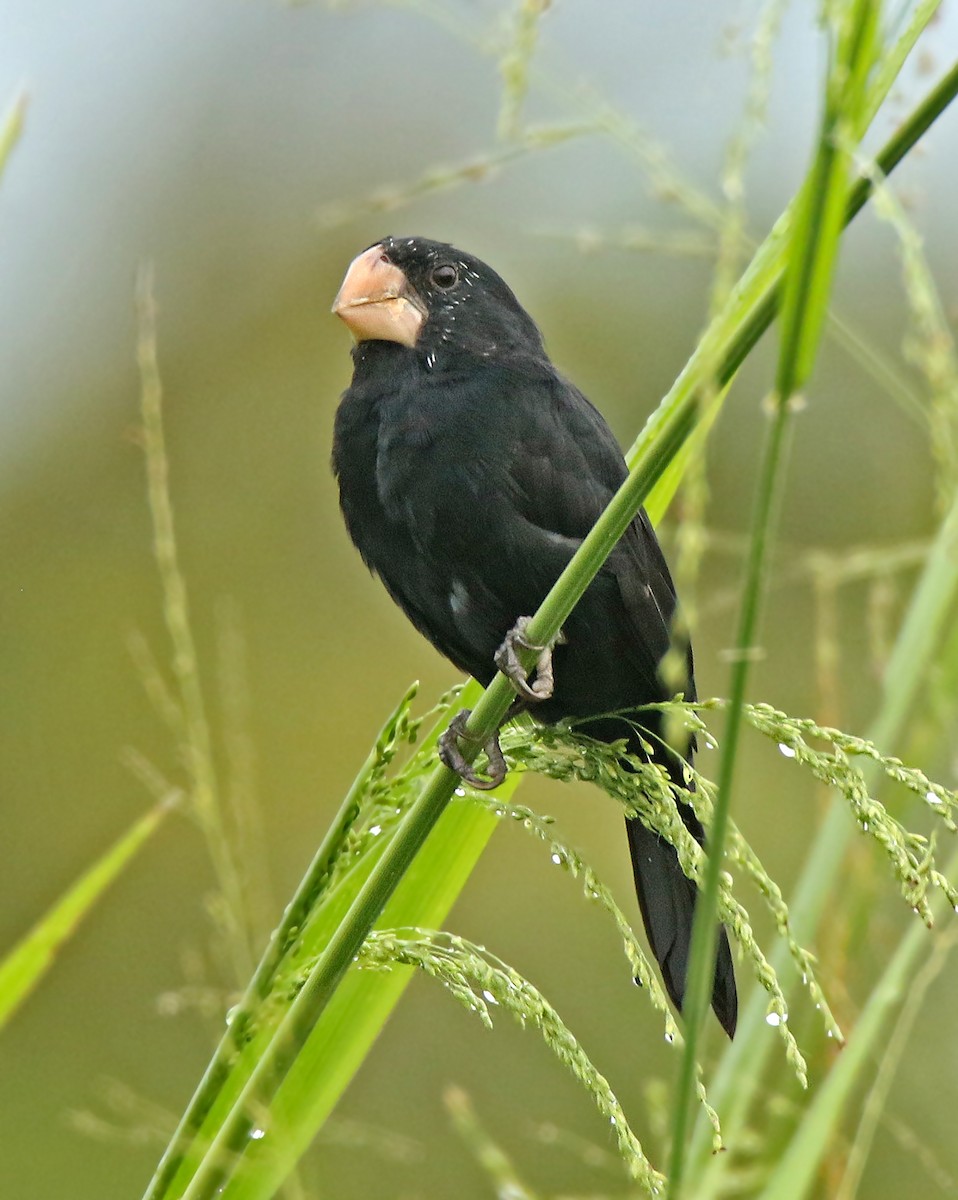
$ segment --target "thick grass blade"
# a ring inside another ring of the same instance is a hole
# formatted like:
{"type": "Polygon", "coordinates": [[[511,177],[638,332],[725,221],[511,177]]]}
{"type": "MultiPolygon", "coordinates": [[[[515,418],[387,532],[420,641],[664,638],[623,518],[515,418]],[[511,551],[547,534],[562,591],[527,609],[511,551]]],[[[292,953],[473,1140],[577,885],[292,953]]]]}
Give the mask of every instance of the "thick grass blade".
{"type": "Polygon", "coordinates": [[[781,314],[781,346],[775,383],[780,404],[806,384],[812,370],[826,316],[847,199],[851,147],[866,125],[862,118],[867,79],[875,60],[876,39],[881,7],[875,0],[855,0],[841,20],[836,60],[828,82],[824,117],[816,156],[800,197],[781,314]]]}
{"type": "MultiPolygon", "coordinates": [[[[332,865],[359,814],[359,798],[367,787],[377,759],[380,745],[391,738],[396,723],[417,690],[412,687],[385,723],[374,746],[354,780],[270,940],[239,1002],[232,1011],[229,1024],[158,1165],[144,1198],[149,1200],[166,1195],[171,1182],[180,1170],[193,1141],[208,1120],[215,1103],[235,1099],[241,1086],[239,1073],[233,1074],[238,1053],[245,1048],[248,1055],[252,1052],[252,1031],[259,1009],[268,996],[284,957],[295,944],[326,887],[332,865]]],[[[271,1034],[271,1029],[262,1029],[262,1023],[256,1034],[261,1042],[271,1034]]]]}
{"type": "MultiPolygon", "coordinates": [[[[324,994],[321,1019],[313,1015],[307,980],[276,1033],[267,1029],[265,1039],[259,1037],[254,1013],[250,1029],[253,1040],[242,1052],[170,1186],[149,1194],[189,1197],[213,1196],[226,1181],[225,1195],[270,1196],[303,1152],[355,1073],[412,975],[403,967],[386,973],[348,970],[326,1006],[324,994]],[[268,1109],[260,1103],[264,1078],[270,1098],[268,1109]],[[298,1052],[289,1059],[285,1056],[291,1038],[298,1052]]],[[[379,927],[441,926],[496,825],[496,818],[486,810],[466,802],[446,807],[378,920],[379,927]]],[[[362,890],[390,852],[387,848],[350,887],[323,907],[304,933],[296,955],[308,963],[334,941],[344,924],[344,907],[362,905],[362,890]]],[[[316,987],[324,993],[327,985],[321,972],[311,972],[316,987]]],[[[518,773],[503,785],[504,794],[519,784],[518,773]]],[[[349,965],[353,957],[348,946],[343,952],[349,965]]]]}
{"type": "MultiPolygon", "coordinates": [[[[260,1200],[272,1196],[312,1140],[353,1077],[411,979],[413,968],[397,967],[386,973],[351,969],[278,1092],[261,1139],[254,1139],[247,1150],[242,1168],[226,1187],[225,1200],[260,1200]]],[[[426,850],[417,857],[378,923],[381,928],[441,927],[498,823],[495,817],[478,806],[465,802],[450,806],[430,836],[426,850]]]]}

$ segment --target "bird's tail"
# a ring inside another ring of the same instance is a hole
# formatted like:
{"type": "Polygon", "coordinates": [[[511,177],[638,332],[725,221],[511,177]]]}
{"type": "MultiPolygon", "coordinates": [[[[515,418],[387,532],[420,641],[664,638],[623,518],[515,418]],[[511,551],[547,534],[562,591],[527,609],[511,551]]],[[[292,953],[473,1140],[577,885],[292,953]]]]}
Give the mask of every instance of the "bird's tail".
{"type": "MultiPolygon", "coordinates": [[[[637,896],[649,942],[660,967],[667,993],[681,1012],[684,999],[697,887],[681,870],[676,852],[672,845],[647,828],[637,819],[627,818],[626,825],[637,896]]],[[[711,1004],[720,1023],[730,1038],[734,1035],[737,1021],[737,992],[729,941],[724,927],[720,926],[711,1004]]],[[[691,811],[682,814],[693,835],[700,841],[702,830],[691,811]]]]}

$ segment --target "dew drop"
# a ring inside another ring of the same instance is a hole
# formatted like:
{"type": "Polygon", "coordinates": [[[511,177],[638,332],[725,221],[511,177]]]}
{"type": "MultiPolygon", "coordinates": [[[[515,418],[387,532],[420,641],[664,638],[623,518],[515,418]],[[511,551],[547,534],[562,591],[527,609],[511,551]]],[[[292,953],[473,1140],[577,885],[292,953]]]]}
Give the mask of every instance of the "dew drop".
{"type": "Polygon", "coordinates": [[[554,852],[551,856],[552,862],[556,865],[561,865],[563,860],[560,854],[554,852]]]}
{"type": "Polygon", "coordinates": [[[780,1014],[774,1011],[768,1013],[766,1017],[766,1023],[772,1027],[777,1027],[786,1022],[788,1014],[786,1013],[780,1014]]]}
{"type": "Polygon", "coordinates": [[[227,1027],[230,1027],[235,1019],[241,1006],[237,1004],[228,1009],[225,1016],[225,1023],[227,1027]]]}
{"type": "Polygon", "coordinates": [[[249,1137],[253,1140],[262,1140],[265,1136],[265,1130],[261,1128],[255,1128],[250,1131],[249,1137]]]}
{"type": "Polygon", "coordinates": [[[664,1039],[666,1043],[670,1045],[674,1043],[674,1034],[670,1032],[666,1032],[664,1035],[664,1039]]]}
{"type": "Polygon", "coordinates": [[[617,1121],[615,1116],[610,1116],[610,1123],[613,1127],[617,1125],[617,1121]]]}
{"type": "Polygon", "coordinates": [[[703,740],[705,748],[713,750],[717,748],[717,743],[710,735],[706,735],[703,740]]]}
{"type": "Polygon", "coordinates": [[[787,758],[796,758],[796,751],[790,746],[784,743],[779,743],[778,748],[781,754],[787,758]]]}
{"type": "Polygon", "coordinates": [[[941,806],[943,802],[939,796],[933,791],[929,790],[926,794],[926,801],[930,804],[938,806],[941,806]]]}
{"type": "Polygon", "coordinates": [[[378,836],[382,831],[382,827],[378,824],[370,827],[369,831],[370,835],[374,836],[378,836]]]}
{"type": "Polygon", "coordinates": [[[464,797],[466,794],[464,788],[457,786],[455,789],[455,795],[459,797],[464,797]]]}
{"type": "Polygon", "coordinates": [[[482,993],[484,999],[489,1003],[498,1006],[499,1003],[495,996],[488,990],[484,989],[482,993]]]}
{"type": "Polygon", "coordinates": [[[862,822],[862,828],[863,832],[869,832],[869,823],[867,820],[862,822]]]}

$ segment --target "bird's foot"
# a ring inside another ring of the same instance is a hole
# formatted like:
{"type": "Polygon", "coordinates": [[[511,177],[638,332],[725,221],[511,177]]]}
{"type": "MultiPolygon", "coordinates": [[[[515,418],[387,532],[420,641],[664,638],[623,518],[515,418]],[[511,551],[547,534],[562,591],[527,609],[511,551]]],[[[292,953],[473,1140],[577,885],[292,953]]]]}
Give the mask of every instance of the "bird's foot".
{"type": "Polygon", "coordinates": [[[525,635],[532,618],[524,616],[518,618],[514,627],[509,631],[494,657],[497,668],[507,677],[518,694],[525,701],[535,703],[550,699],[553,694],[555,684],[552,653],[554,645],[564,643],[566,639],[561,631],[551,643],[540,645],[529,642],[525,635]],[[529,673],[520,658],[518,650],[537,652],[538,656],[534,669],[534,677],[531,685],[527,680],[529,673]]]}
{"type": "Polygon", "coordinates": [[[438,753],[443,764],[474,788],[481,790],[489,790],[501,784],[505,778],[507,769],[499,742],[498,731],[484,742],[480,742],[465,728],[472,710],[464,709],[458,713],[444,733],[438,738],[438,753]],[[481,745],[487,756],[487,779],[480,776],[466,759],[460,747],[460,739],[481,745]]]}

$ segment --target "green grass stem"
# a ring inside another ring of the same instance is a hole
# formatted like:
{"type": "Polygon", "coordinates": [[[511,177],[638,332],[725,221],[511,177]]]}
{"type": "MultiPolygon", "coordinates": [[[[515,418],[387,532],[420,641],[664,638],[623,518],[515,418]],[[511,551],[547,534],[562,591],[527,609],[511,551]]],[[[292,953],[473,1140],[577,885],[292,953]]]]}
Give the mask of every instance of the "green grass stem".
{"type": "Polygon", "coordinates": [[[867,76],[874,60],[879,9],[871,0],[856,0],[845,14],[830,75],[817,150],[799,200],[789,249],[781,324],[780,348],[772,415],[759,476],[730,685],[730,698],[703,886],[695,914],[685,1002],[685,1039],[674,1100],[669,1176],[669,1200],[680,1200],[690,1151],[690,1132],[699,1054],[699,1038],[708,1008],[715,965],[718,898],[749,671],[755,654],[761,604],[764,597],[768,555],[784,483],[786,448],[798,391],[811,374],[825,320],[847,198],[850,162],[847,140],[840,135],[857,127],[867,76]]]}
{"type": "MultiPolygon", "coordinates": [[[[885,671],[885,685],[880,709],[866,737],[885,752],[900,743],[920,707],[919,702],[925,682],[951,626],[958,599],[958,494],[951,511],[941,527],[916,588],[885,671]]],[[[745,1009],[735,1043],[728,1050],[710,1088],[713,1102],[723,1114],[723,1127],[731,1144],[744,1129],[773,1043],[762,1035],[765,1017],[764,997],[757,994],[745,1009]]],[[[789,907],[793,936],[803,944],[812,944],[856,827],[843,802],[834,800],[806,858],[807,863],[789,907]]],[[[715,1200],[724,1193],[724,1163],[711,1157],[709,1131],[701,1127],[693,1141],[697,1200],[715,1200]]],[[[777,974],[786,979],[789,968],[786,951],[777,946],[770,959],[777,974]]],[[[874,764],[865,764],[863,770],[870,789],[878,782],[874,764]]]]}
{"type": "Polygon", "coordinates": [[[163,593],[163,612],[173,652],[172,659],[182,731],[182,750],[191,782],[190,797],[192,810],[202,830],[224,904],[221,911],[225,946],[237,984],[241,985],[253,970],[254,963],[248,930],[244,892],[223,819],[213,755],[212,742],[191,624],[186,584],[178,561],[173,510],[168,483],[169,467],[162,414],[162,385],[157,358],[156,317],[152,270],[149,266],[142,268],[137,278],[136,301],[138,325],[137,358],[141,381],[142,440],[145,453],[149,507],[153,525],[154,551],[163,593]]]}

